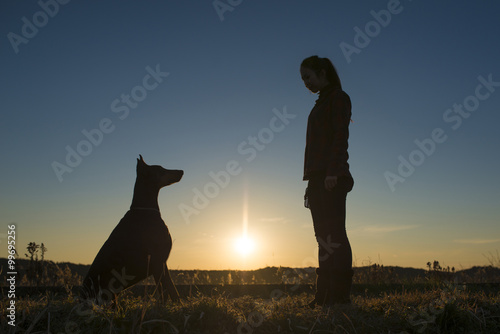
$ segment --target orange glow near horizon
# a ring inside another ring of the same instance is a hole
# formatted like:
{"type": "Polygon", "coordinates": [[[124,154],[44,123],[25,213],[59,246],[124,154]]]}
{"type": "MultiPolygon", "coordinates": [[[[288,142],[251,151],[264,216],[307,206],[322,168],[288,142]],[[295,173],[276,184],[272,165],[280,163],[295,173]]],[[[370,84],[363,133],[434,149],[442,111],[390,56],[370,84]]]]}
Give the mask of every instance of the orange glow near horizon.
{"type": "Polygon", "coordinates": [[[243,237],[236,239],[234,244],[235,248],[239,254],[243,256],[247,256],[251,254],[254,250],[255,248],[255,244],[253,240],[247,236],[243,236],[243,237]]]}

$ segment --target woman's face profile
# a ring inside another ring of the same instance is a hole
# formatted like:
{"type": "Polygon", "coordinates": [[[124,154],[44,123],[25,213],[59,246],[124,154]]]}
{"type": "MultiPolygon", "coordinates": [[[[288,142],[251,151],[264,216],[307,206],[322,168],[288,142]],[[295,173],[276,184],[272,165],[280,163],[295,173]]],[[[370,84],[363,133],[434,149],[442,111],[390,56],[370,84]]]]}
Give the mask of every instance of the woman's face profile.
{"type": "Polygon", "coordinates": [[[301,67],[300,70],[301,77],[307,89],[309,89],[312,93],[316,93],[322,89],[327,83],[325,81],[324,75],[322,76],[323,78],[318,77],[318,75],[312,70],[306,67],[301,67]]]}

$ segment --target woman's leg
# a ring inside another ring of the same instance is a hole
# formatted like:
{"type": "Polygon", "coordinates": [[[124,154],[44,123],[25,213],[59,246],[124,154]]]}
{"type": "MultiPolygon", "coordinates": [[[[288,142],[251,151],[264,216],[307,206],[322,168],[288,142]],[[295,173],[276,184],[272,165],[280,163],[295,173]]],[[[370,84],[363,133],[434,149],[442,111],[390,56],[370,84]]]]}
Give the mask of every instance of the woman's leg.
{"type": "Polygon", "coordinates": [[[341,178],[335,188],[331,191],[327,191],[324,187],[323,179],[313,180],[309,182],[308,194],[309,194],[309,205],[312,215],[315,233],[319,248],[318,253],[319,266],[318,271],[318,279],[317,290],[324,289],[326,285],[328,291],[318,291],[319,297],[324,297],[330,302],[343,302],[349,300],[350,287],[352,280],[352,253],[350,244],[346,233],[345,224],[345,215],[346,197],[347,193],[352,187],[352,179],[341,178]],[[324,284],[325,280],[329,282],[327,285],[324,284]]]}

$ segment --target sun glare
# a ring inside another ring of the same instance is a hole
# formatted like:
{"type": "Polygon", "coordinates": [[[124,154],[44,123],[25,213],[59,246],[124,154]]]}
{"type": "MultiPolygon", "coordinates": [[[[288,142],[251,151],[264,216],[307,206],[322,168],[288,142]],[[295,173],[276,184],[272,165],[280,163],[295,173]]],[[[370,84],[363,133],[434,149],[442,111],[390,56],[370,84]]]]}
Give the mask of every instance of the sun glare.
{"type": "Polygon", "coordinates": [[[247,233],[248,229],[248,200],[247,185],[245,181],[243,197],[243,221],[242,219],[243,227],[243,234],[241,238],[236,239],[234,245],[237,252],[242,256],[246,256],[253,252],[255,248],[255,244],[253,240],[249,238],[247,233]]]}
{"type": "Polygon", "coordinates": [[[255,244],[252,240],[245,236],[242,237],[235,240],[235,248],[238,253],[243,256],[247,256],[253,252],[255,248],[255,244]]]}

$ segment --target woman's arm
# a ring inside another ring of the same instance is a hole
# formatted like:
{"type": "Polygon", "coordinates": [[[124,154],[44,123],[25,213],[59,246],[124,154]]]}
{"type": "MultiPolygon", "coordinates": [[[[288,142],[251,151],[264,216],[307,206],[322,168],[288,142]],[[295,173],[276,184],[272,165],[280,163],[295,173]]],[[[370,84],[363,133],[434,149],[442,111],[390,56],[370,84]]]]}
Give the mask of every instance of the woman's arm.
{"type": "Polygon", "coordinates": [[[348,130],[351,114],[351,104],[349,96],[344,92],[338,92],[332,100],[330,108],[331,108],[331,121],[333,136],[329,153],[329,162],[327,168],[327,176],[325,179],[325,188],[331,191],[337,182],[338,176],[342,174],[342,166],[346,164],[348,155],[347,151],[348,145],[348,138],[349,134],[348,130]]]}

